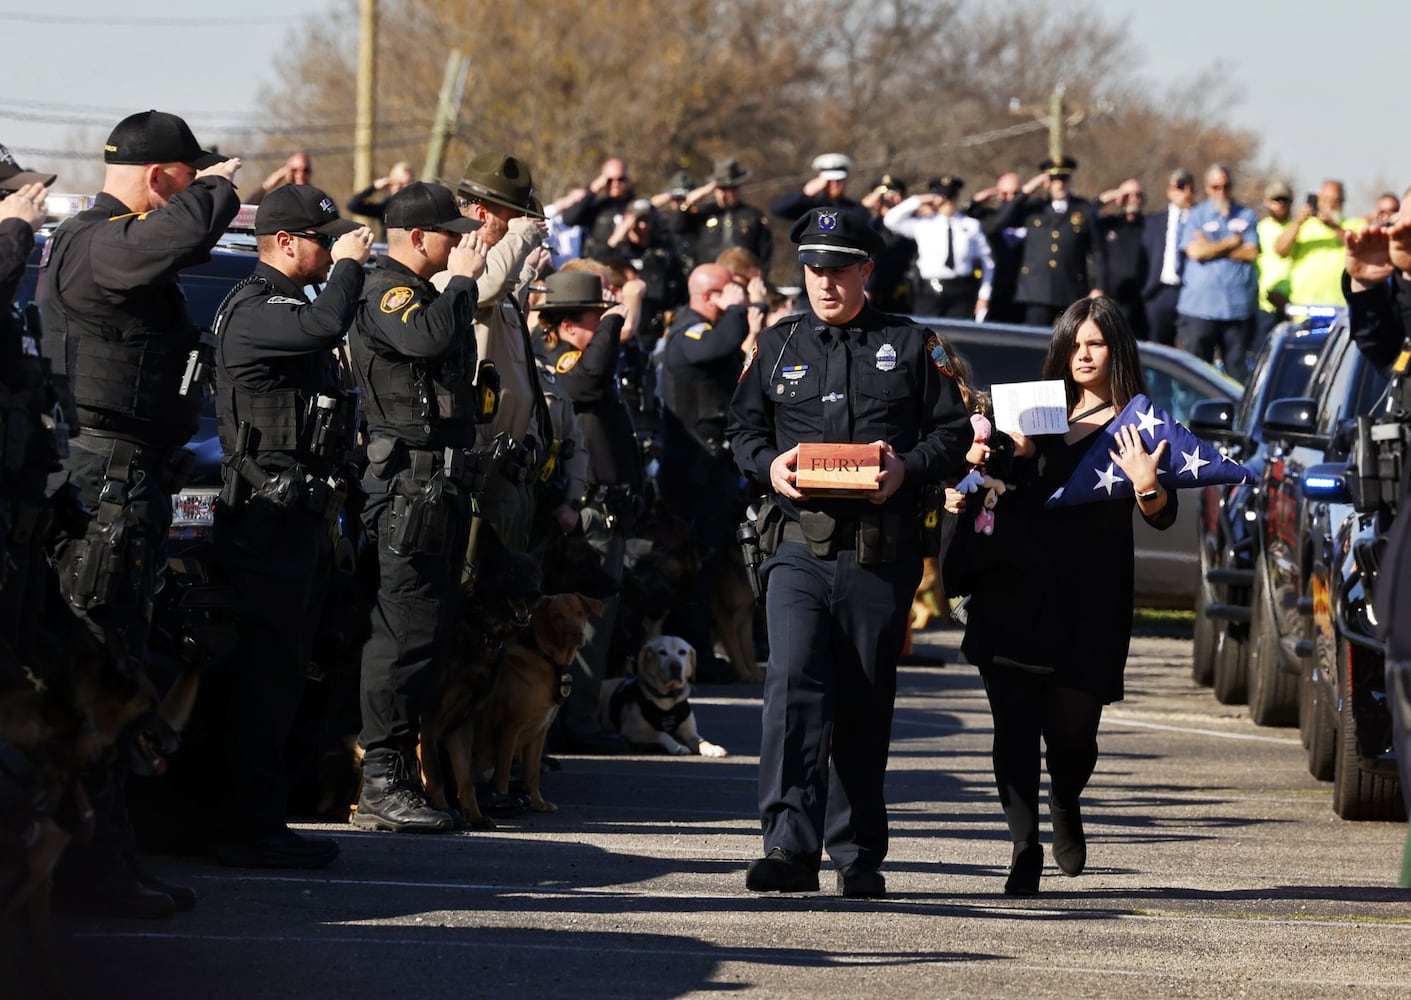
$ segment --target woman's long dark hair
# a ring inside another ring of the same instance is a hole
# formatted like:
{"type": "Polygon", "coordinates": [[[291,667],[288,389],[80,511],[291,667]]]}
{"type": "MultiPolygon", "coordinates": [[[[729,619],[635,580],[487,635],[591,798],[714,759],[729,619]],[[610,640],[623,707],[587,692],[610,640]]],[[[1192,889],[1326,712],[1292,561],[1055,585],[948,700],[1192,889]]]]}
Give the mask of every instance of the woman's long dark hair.
{"type": "Polygon", "coordinates": [[[1071,378],[1070,364],[1076,345],[1077,332],[1084,322],[1091,319],[1102,333],[1109,350],[1109,378],[1113,406],[1119,413],[1135,395],[1146,393],[1135,335],[1115,302],[1107,297],[1079,299],[1070,305],[1056,321],[1042,375],[1045,380],[1061,379],[1065,382],[1067,401],[1070,408],[1081,398],[1082,390],[1071,378]]]}

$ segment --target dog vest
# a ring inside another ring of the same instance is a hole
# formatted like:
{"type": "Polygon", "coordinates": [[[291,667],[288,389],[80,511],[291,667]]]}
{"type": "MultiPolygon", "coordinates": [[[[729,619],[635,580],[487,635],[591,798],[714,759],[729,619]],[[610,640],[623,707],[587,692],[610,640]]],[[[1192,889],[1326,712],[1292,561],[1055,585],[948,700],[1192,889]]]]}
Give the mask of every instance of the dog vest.
{"type": "Polygon", "coordinates": [[[633,700],[638,704],[646,721],[655,730],[673,735],[690,714],[689,704],[684,701],[664,710],[650,699],[637,677],[628,677],[617,689],[610,698],[609,707],[610,718],[614,729],[620,730],[621,715],[627,704],[633,700]]]}

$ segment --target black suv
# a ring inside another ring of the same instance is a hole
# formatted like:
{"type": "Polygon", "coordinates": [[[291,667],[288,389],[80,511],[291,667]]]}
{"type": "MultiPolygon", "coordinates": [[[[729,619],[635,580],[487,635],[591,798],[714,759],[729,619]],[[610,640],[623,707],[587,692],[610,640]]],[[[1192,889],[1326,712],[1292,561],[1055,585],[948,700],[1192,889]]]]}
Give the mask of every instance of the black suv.
{"type": "MultiPolygon", "coordinates": [[[[1250,598],[1254,575],[1254,562],[1262,540],[1259,525],[1261,491],[1258,482],[1210,486],[1200,491],[1197,506],[1197,547],[1200,566],[1192,658],[1192,677],[1199,684],[1213,687],[1217,699],[1226,705],[1246,701],[1250,598]]],[[[1282,323],[1272,331],[1257,354],[1243,398],[1234,406],[1217,400],[1198,403],[1193,409],[1189,427],[1197,436],[1220,443],[1227,455],[1260,475],[1268,451],[1262,424],[1263,410],[1273,399],[1304,395],[1329,329],[1323,319],[1282,323]]]]}

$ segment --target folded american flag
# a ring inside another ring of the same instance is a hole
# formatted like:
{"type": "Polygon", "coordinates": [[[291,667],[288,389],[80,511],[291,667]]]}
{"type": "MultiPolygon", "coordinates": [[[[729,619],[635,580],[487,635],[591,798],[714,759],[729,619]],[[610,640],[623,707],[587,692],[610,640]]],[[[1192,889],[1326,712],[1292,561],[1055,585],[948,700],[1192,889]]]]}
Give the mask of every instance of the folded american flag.
{"type": "Polygon", "coordinates": [[[1169,442],[1158,466],[1157,481],[1167,489],[1195,488],[1216,484],[1233,484],[1251,481],[1254,477],[1250,469],[1223,456],[1216,447],[1200,439],[1144,395],[1138,393],[1104,430],[1093,436],[1091,444],[1068,482],[1049,497],[1045,506],[1052,507],[1134,497],[1134,488],[1120,467],[1110,457],[1109,452],[1117,452],[1116,431],[1128,425],[1139,427],[1141,441],[1148,452],[1152,452],[1161,439],[1169,442]]]}

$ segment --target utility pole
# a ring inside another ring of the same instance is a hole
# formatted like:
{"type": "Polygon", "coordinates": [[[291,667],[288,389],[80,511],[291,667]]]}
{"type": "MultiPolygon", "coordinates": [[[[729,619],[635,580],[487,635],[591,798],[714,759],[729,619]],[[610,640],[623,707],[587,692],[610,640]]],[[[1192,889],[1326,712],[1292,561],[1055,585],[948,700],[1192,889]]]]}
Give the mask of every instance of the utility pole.
{"type": "Polygon", "coordinates": [[[362,191],[373,181],[372,150],[376,128],[376,109],[375,98],[376,86],[375,62],[377,19],[377,0],[360,0],[359,48],[356,87],[356,118],[354,142],[354,169],[353,190],[362,191]]]}
{"type": "Polygon", "coordinates": [[[1064,117],[1063,106],[1066,87],[1063,83],[1058,83],[1051,94],[1050,106],[1049,157],[1055,163],[1060,162],[1063,155],[1064,145],[1064,117]]]}
{"type": "Polygon", "coordinates": [[[456,131],[458,116],[469,68],[469,57],[458,50],[452,50],[448,57],[423,169],[420,176],[427,181],[439,181],[443,165],[445,148],[448,140],[456,131]]]}
{"type": "MultiPolygon", "coordinates": [[[[1066,132],[1084,121],[1090,115],[1086,108],[1065,112],[1066,85],[1058,83],[1051,92],[1048,106],[1046,110],[1040,106],[1022,104],[1017,97],[1010,99],[1009,108],[1012,115],[1026,114],[1034,116],[1036,121],[1048,124],[1049,135],[1048,152],[1049,158],[1056,162],[1064,155],[1066,132]]],[[[1093,113],[1105,113],[1111,110],[1110,105],[1100,103],[1092,109],[1093,113]]]]}

